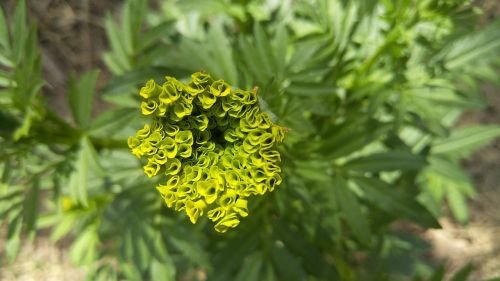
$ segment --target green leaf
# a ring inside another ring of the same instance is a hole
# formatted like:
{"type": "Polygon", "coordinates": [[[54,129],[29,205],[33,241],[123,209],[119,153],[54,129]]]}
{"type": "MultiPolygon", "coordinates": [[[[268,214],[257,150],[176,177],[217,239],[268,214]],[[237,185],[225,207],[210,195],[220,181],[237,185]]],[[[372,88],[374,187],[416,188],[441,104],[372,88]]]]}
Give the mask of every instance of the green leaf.
{"type": "Polygon", "coordinates": [[[112,49],[112,53],[107,53],[110,59],[106,60],[107,66],[110,66],[108,60],[112,60],[114,65],[115,63],[117,70],[116,74],[119,74],[131,68],[131,66],[128,55],[127,55],[125,43],[124,43],[119,35],[121,34],[112,17],[111,14],[107,14],[105,20],[105,25],[106,33],[112,49]]]}
{"type": "Polygon", "coordinates": [[[132,26],[131,19],[135,16],[131,13],[135,13],[137,11],[133,11],[131,6],[134,1],[126,1],[121,14],[122,16],[122,25],[123,29],[121,33],[120,33],[123,39],[123,44],[125,51],[125,53],[130,55],[134,53],[135,33],[134,35],[133,30],[134,28],[132,26]]]}
{"type": "Polygon", "coordinates": [[[500,53],[500,19],[490,24],[484,29],[480,31],[477,31],[469,35],[460,37],[460,38],[449,44],[449,47],[444,48],[441,53],[446,55],[444,59],[447,68],[452,70],[463,67],[470,67],[471,64],[479,63],[499,55],[500,53]]]}
{"type": "Polygon", "coordinates": [[[220,66],[220,70],[213,74],[218,78],[226,80],[229,84],[238,84],[238,75],[234,61],[232,50],[229,40],[225,33],[221,24],[217,24],[211,28],[208,35],[209,37],[208,43],[210,47],[211,52],[214,56],[209,58],[214,61],[218,63],[217,71],[220,66]]]}
{"type": "Polygon", "coordinates": [[[69,252],[70,258],[73,263],[77,265],[85,265],[89,264],[93,262],[97,259],[97,248],[96,248],[99,243],[97,232],[93,226],[88,226],[83,232],[78,235],[76,239],[71,246],[69,252]]]}
{"type": "Polygon", "coordinates": [[[147,49],[154,45],[158,40],[163,39],[169,35],[174,29],[174,23],[169,21],[170,22],[163,22],[160,24],[152,28],[147,29],[141,37],[138,48],[138,51],[142,51],[147,49]]]}
{"type": "Polygon", "coordinates": [[[363,120],[350,120],[344,124],[329,127],[327,132],[323,137],[325,140],[317,151],[330,159],[336,159],[350,154],[361,149],[371,143],[375,141],[385,134],[390,128],[390,124],[381,123],[371,120],[367,121],[363,120]]]}
{"type": "Polygon", "coordinates": [[[390,215],[397,217],[395,218],[403,217],[414,221],[425,227],[432,228],[441,228],[435,217],[424,207],[420,204],[412,197],[407,194],[402,190],[397,189],[396,187],[375,178],[363,177],[353,177],[354,182],[358,185],[365,194],[365,200],[369,201],[379,208],[385,211],[390,215]]]}
{"type": "Polygon", "coordinates": [[[276,59],[277,73],[280,74],[284,75],[287,61],[287,50],[289,45],[288,38],[288,33],[285,24],[280,24],[276,32],[275,39],[275,49],[276,59]]]}
{"type": "Polygon", "coordinates": [[[238,274],[234,280],[235,281],[260,281],[261,279],[261,274],[263,266],[263,258],[261,253],[255,253],[244,259],[245,260],[241,269],[238,274]]]}
{"type": "Polygon", "coordinates": [[[474,268],[474,267],[471,263],[468,264],[460,269],[450,280],[451,281],[467,281],[474,268]]]}
{"type": "Polygon", "coordinates": [[[339,89],[333,86],[325,85],[325,83],[308,83],[304,82],[302,83],[294,83],[287,88],[286,91],[296,96],[313,97],[328,96],[332,96],[339,89]]]}
{"type": "Polygon", "coordinates": [[[337,176],[334,181],[334,185],[332,187],[337,200],[337,203],[340,208],[342,214],[348,226],[350,227],[355,238],[357,238],[359,242],[367,246],[370,245],[371,235],[371,230],[367,218],[363,213],[361,209],[361,205],[358,201],[355,194],[350,190],[345,181],[341,177],[337,176]]]}
{"type": "Polygon", "coordinates": [[[302,266],[297,259],[297,258],[292,255],[281,241],[276,241],[278,242],[273,243],[271,250],[272,258],[273,263],[280,280],[295,281],[301,281],[306,280],[306,274],[302,266]]]}
{"type": "Polygon", "coordinates": [[[163,281],[175,281],[175,267],[172,263],[168,263],[162,262],[156,259],[153,259],[151,263],[151,268],[150,266],[152,280],[163,281]]]}
{"type": "Polygon", "coordinates": [[[20,207],[16,213],[11,213],[8,223],[7,240],[5,248],[6,254],[9,261],[13,261],[17,256],[19,252],[21,244],[21,240],[20,238],[22,227],[23,218],[21,214],[22,210],[20,207]]]}
{"type": "Polygon", "coordinates": [[[322,255],[321,249],[312,241],[306,237],[304,235],[300,228],[290,224],[283,220],[279,220],[274,226],[275,234],[286,246],[289,251],[296,257],[300,257],[305,269],[309,272],[313,272],[317,275],[320,276],[326,280],[335,280],[339,279],[335,268],[330,265],[322,255]]]}
{"type": "Polygon", "coordinates": [[[70,82],[69,99],[69,103],[72,113],[74,119],[81,129],[87,129],[90,123],[90,118],[92,111],[93,99],[94,97],[96,84],[99,72],[96,70],[83,74],[81,78],[77,81],[73,79],[70,82]]]}
{"type": "Polygon", "coordinates": [[[13,26],[12,33],[14,35],[12,41],[12,58],[16,65],[20,63],[23,54],[27,36],[28,29],[26,25],[26,16],[25,1],[21,0],[17,2],[16,8],[14,12],[13,26]]]}
{"type": "Polygon", "coordinates": [[[74,170],[70,177],[69,185],[69,189],[71,197],[74,201],[78,202],[84,206],[88,206],[88,189],[89,171],[90,167],[95,169],[96,167],[99,172],[100,166],[96,158],[96,154],[91,142],[86,136],[80,142],[80,148],[77,154],[77,158],[75,164],[74,170]]]}
{"type": "Polygon", "coordinates": [[[450,209],[454,216],[460,223],[465,224],[468,220],[468,205],[466,199],[466,195],[461,189],[459,184],[454,185],[452,184],[446,187],[446,194],[450,209]]]}
{"type": "Polygon", "coordinates": [[[467,156],[496,138],[500,136],[500,125],[475,125],[472,126],[455,129],[448,138],[438,140],[434,142],[434,146],[432,148],[432,153],[437,154],[444,154],[452,156],[457,155],[463,157],[467,156]]]}
{"type": "Polygon", "coordinates": [[[429,281],[443,281],[445,273],[445,267],[442,265],[440,265],[434,272],[430,278],[429,281]]]}
{"type": "Polygon", "coordinates": [[[118,109],[105,111],[100,115],[93,121],[89,131],[90,135],[106,135],[106,137],[110,137],[119,131],[124,129],[129,122],[137,116],[137,110],[129,108],[120,108],[118,109]]]}
{"type": "Polygon", "coordinates": [[[414,170],[418,170],[424,167],[426,163],[423,157],[406,152],[397,152],[384,152],[356,158],[347,162],[344,166],[345,169],[363,172],[370,172],[393,171],[400,170],[405,171],[414,170]]]}
{"type": "Polygon", "coordinates": [[[262,63],[263,68],[259,70],[263,72],[269,77],[273,75],[276,71],[275,63],[275,59],[273,56],[271,46],[268,38],[263,28],[260,24],[256,23],[254,26],[254,33],[255,43],[258,55],[262,63]]]}
{"type": "Polygon", "coordinates": [[[77,223],[78,217],[73,214],[65,214],[62,218],[58,220],[58,224],[53,229],[51,234],[50,239],[54,241],[58,241],[59,240],[66,235],[72,230],[75,229],[75,224],[77,223]]]}
{"type": "MultiPolygon", "coordinates": [[[[9,53],[10,49],[9,31],[8,28],[7,22],[2,8],[0,6],[0,47],[1,47],[7,52],[5,53],[9,53]]],[[[2,49],[0,48],[0,53],[2,49]]]]}
{"type": "Polygon", "coordinates": [[[464,183],[471,183],[470,179],[466,173],[458,164],[451,161],[447,159],[437,156],[428,156],[429,165],[428,169],[455,182],[464,183]]]}
{"type": "Polygon", "coordinates": [[[40,186],[39,179],[35,178],[30,190],[26,197],[25,201],[24,212],[24,220],[26,228],[25,231],[29,234],[33,234],[36,230],[37,225],[36,224],[38,216],[39,203],[40,199],[40,186]]]}
{"type": "Polygon", "coordinates": [[[12,262],[13,261],[15,260],[18,254],[21,247],[21,240],[19,236],[16,236],[8,240],[7,241],[5,247],[6,257],[7,255],[8,260],[12,262]]]}
{"type": "Polygon", "coordinates": [[[137,92],[137,96],[139,96],[137,86],[143,84],[149,79],[157,80],[162,79],[165,73],[173,73],[172,69],[161,67],[148,67],[146,68],[136,69],[118,76],[111,80],[103,90],[101,95],[119,95],[122,100],[124,94],[130,94],[130,92],[137,92]]]}

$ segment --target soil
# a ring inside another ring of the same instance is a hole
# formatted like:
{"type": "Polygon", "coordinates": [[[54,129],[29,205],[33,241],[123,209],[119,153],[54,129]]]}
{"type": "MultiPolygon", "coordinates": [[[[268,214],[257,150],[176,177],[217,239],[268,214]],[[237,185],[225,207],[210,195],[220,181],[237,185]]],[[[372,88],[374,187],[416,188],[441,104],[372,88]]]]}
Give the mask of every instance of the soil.
{"type": "MultiPolygon", "coordinates": [[[[30,21],[37,23],[39,30],[39,39],[42,52],[44,77],[48,83],[48,87],[45,91],[51,107],[64,116],[69,113],[65,97],[67,85],[67,73],[79,74],[87,70],[97,67],[102,69],[101,82],[105,82],[109,75],[104,69],[101,59],[102,52],[108,48],[103,25],[103,17],[107,11],[116,12],[122,0],[26,0],[30,21]]],[[[463,163],[477,186],[478,196],[470,202],[471,221],[467,226],[461,226],[448,219],[442,220],[443,230],[429,230],[423,235],[433,246],[432,254],[436,260],[445,262],[451,271],[455,271],[469,262],[475,264],[477,270],[472,280],[478,280],[500,276],[500,211],[498,204],[500,197],[498,186],[500,179],[500,139],[476,153],[463,163]]],[[[43,235],[31,243],[23,245],[20,255],[14,263],[0,265],[0,280],[6,281],[23,280],[84,280],[85,269],[73,267],[68,261],[67,249],[56,245],[43,235]]],[[[483,89],[490,102],[490,106],[483,111],[465,114],[460,124],[493,123],[500,123],[500,91],[489,85],[484,85],[483,89]]],[[[486,11],[483,16],[484,23],[500,17],[500,0],[482,0],[475,3],[486,11]]],[[[0,5],[8,11],[13,11],[16,0],[1,0],[0,5]]],[[[0,249],[4,247],[2,239],[5,235],[0,231],[0,249]]]]}

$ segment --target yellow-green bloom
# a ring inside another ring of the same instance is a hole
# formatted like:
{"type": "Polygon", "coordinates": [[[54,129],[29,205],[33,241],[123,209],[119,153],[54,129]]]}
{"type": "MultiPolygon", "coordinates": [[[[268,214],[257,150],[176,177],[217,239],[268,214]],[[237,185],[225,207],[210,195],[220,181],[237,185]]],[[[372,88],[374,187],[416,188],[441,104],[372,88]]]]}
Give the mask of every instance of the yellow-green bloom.
{"type": "Polygon", "coordinates": [[[286,133],[285,129],[272,123],[268,114],[260,110],[256,88],[248,91],[232,87],[223,80],[214,80],[208,73],[198,72],[191,76],[191,81],[183,83],[172,77],[166,77],[166,81],[161,86],[151,79],[140,90],[142,114],[150,118],[151,123],[138,130],[135,137],[129,137],[128,144],[134,155],[145,160],[144,171],[148,177],[160,177],[163,181],[156,188],[169,208],[185,212],[193,224],[205,214],[213,222],[216,231],[223,232],[238,225],[241,218],[249,215],[248,202],[252,196],[262,195],[273,190],[282,183],[280,163],[281,157],[276,145],[282,142],[286,133]]]}

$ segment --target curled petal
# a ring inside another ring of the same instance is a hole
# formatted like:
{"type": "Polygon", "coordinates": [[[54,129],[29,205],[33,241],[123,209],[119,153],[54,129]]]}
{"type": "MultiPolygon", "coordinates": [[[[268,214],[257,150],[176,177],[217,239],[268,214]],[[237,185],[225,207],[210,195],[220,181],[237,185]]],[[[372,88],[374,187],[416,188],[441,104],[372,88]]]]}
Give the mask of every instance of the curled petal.
{"type": "Polygon", "coordinates": [[[175,137],[175,141],[180,144],[183,143],[190,145],[194,144],[193,143],[193,136],[192,132],[187,130],[183,130],[178,132],[175,137]]]}
{"type": "Polygon", "coordinates": [[[213,94],[209,92],[203,92],[197,96],[198,99],[204,109],[209,109],[216,101],[216,96],[213,94]]]}
{"type": "Polygon", "coordinates": [[[176,101],[180,98],[180,93],[175,84],[171,82],[167,82],[163,84],[161,93],[159,97],[160,102],[167,105],[171,104],[176,101]]]}
{"type": "Polygon", "coordinates": [[[165,174],[168,175],[174,175],[178,174],[181,169],[181,162],[176,158],[172,158],[167,161],[166,164],[165,174]]]}
{"type": "Polygon", "coordinates": [[[236,213],[231,213],[227,214],[226,212],[226,214],[215,226],[215,230],[221,233],[225,233],[228,229],[236,227],[240,222],[236,213]]]}
{"type": "Polygon", "coordinates": [[[206,203],[202,200],[198,200],[194,202],[192,201],[187,201],[186,204],[186,212],[192,223],[195,224],[200,216],[203,215],[203,211],[206,207],[206,203]]]}
{"type": "Polygon", "coordinates": [[[155,100],[151,99],[149,99],[147,100],[142,102],[141,105],[141,111],[143,115],[152,115],[158,108],[158,104],[155,100]]]}
{"type": "Polygon", "coordinates": [[[181,143],[178,147],[178,155],[184,158],[186,158],[190,157],[192,153],[192,149],[191,145],[185,143],[181,143]]]}
{"type": "Polygon", "coordinates": [[[150,178],[156,175],[160,170],[161,166],[157,163],[153,161],[149,161],[145,167],[144,165],[144,171],[146,175],[150,178]]]}
{"type": "Polygon", "coordinates": [[[214,82],[213,82],[211,86],[210,87],[210,91],[214,96],[219,97],[223,97],[229,95],[231,91],[231,88],[229,84],[222,80],[218,80],[214,82]]]}
{"type": "Polygon", "coordinates": [[[156,97],[160,94],[161,90],[161,87],[153,80],[149,80],[144,87],[141,88],[140,92],[140,96],[146,99],[154,97],[156,97]]]}

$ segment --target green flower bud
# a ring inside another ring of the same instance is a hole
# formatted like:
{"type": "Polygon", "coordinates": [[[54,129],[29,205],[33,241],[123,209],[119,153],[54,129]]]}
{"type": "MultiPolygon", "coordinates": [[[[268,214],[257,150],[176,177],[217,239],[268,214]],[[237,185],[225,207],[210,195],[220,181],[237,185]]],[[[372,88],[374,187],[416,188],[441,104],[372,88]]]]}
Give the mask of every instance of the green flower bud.
{"type": "Polygon", "coordinates": [[[170,137],[166,137],[158,144],[159,149],[161,149],[165,151],[167,157],[170,158],[174,158],[177,154],[178,146],[174,139],[170,137]]]}
{"type": "Polygon", "coordinates": [[[167,163],[166,162],[166,167],[165,174],[168,175],[177,175],[181,169],[182,165],[180,161],[176,158],[172,158],[174,159],[169,159],[167,163]]]}
{"type": "Polygon", "coordinates": [[[208,218],[214,222],[225,216],[227,209],[228,208],[221,207],[217,207],[217,208],[210,210],[207,214],[208,218]]]}
{"type": "Polygon", "coordinates": [[[235,228],[240,222],[238,218],[236,213],[231,213],[227,214],[226,212],[226,214],[215,226],[216,231],[220,232],[221,233],[225,233],[228,229],[233,228],[235,228]]]}
{"type": "Polygon", "coordinates": [[[186,204],[186,212],[192,223],[195,224],[200,216],[203,215],[203,211],[206,207],[207,206],[204,200],[198,200],[194,202],[192,201],[187,201],[186,204]]]}
{"type": "Polygon", "coordinates": [[[180,98],[180,92],[176,86],[172,81],[163,84],[161,94],[159,95],[159,99],[161,103],[168,105],[172,104],[180,98]]]}
{"type": "Polygon", "coordinates": [[[197,182],[197,188],[200,195],[204,197],[205,201],[209,204],[211,204],[216,201],[216,200],[218,196],[218,190],[219,192],[218,184],[216,180],[212,179],[213,180],[205,181],[201,181],[197,182]]]}
{"type": "Polygon", "coordinates": [[[191,75],[192,79],[192,83],[196,84],[194,85],[206,86],[212,83],[213,81],[213,80],[209,74],[202,72],[197,72],[191,75]]]}
{"type": "Polygon", "coordinates": [[[149,80],[144,87],[141,88],[140,92],[140,96],[144,98],[145,99],[156,97],[160,94],[161,90],[161,87],[153,80],[149,80]]]}
{"type": "Polygon", "coordinates": [[[193,135],[191,131],[184,130],[178,132],[175,137],[175,141],[180,144],[184,143],[185,144],[192,145],[193,143],[193,135]]]}
{"type": "Polygon", "coordinates": [[[138,130],[136,134],[136,137],[141,140],[147,138],[151,132],[151,126],[148,124],[146,124],[143,128],[143,129],[138,130]]]}
{"type": "Polygon", "coordinates": [[[157,163],[153,161],[149,161],[145,167],[144,165],[144,171],[149,178],[150,178],[154,176],[159,172],[161,167],[160,164],[157,163]]]}
{"type": "Polygon", "coordinates": [[[210,93],[217,97],[223,97],[229,95],[231,91],[231,88],[229,84],[222,80],[216,80],[210,87],[210,93]]]}
{"type": "Polygon", "coordinates": [[[178,147],[178,155],[184,158],[187,158],[191,156],[192,152],[192,148],[190,144],[185,143],[181,143],[178,147]]]}
{"type": "Polygon", "coordinates": [[[198,100],[203,108],[204,109],[209,109],[216,101],[216,97],[213,93],[207,92],[203,92],[203,93],[197,95],[198,100]]]}
{"type": "Polygon", "coordinates": [[[208,218],[214,222],[216,231],[223,232],[235,227],[241,222],[239,218],[249,216],[248,203],[249,197],[273,191],[282,181],[280,164],[281,158],[275,144],[283,141],[286,130],[278,126],[272,124],[268,114],[260,110],[257,95],[257,88],[250,91],[235,89],[222,80],[215,81],[206,73],[199,72],[193,74],[189,83],[182,83],[171,77],[166,77],[166,82],[160,87],[152,79],[139,91],[142,98],[141,111],[152,121],[138,131],[135,137],[128,138],[128,144],[134,155],[147,160],[143,170],[148,177],[160,176],[165,182],[156,186],[167,206],[178,211],[185,211],[192,223],[196,223],[206,212],[208,218]]]}

